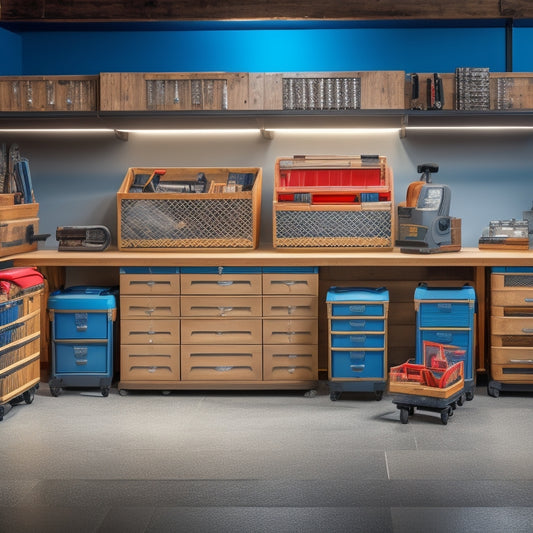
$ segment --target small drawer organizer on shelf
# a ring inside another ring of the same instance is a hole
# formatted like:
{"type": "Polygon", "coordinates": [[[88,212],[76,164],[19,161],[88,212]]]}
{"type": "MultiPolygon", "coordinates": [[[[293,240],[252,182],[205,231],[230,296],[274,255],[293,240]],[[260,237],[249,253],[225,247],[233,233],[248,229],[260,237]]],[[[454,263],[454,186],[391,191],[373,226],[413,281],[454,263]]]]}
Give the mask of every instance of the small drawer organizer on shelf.
{"type": "Polygon", "coordinates": [[[343,391],[374,392],[380,400],[387,384],[387,330],[389,294],[386,288],[331,287],[327,293],[329,353],[329,384],[331,400],[337,400],[343,391]]]}
{"type": "Polygon", "coordinates": [[[490,291],[490,376],[488,387],[488,394],[497,398],[502,390],[516,390],[533,391],[533,267],[493,267],[491,272],[490,291]]]}

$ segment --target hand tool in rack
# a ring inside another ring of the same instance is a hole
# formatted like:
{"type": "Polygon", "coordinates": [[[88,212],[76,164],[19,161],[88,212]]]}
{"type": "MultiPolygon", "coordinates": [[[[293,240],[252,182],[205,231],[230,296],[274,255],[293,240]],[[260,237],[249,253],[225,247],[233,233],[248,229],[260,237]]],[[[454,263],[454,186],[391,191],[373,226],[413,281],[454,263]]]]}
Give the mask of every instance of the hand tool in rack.
{"type": "Polygon", "coordinates": [[[208,181],[204,172],[199,172],[194,180],[167,181],[163,182],[159,182],[154,192],[190,193],[204,193],[208,191],[208,181]]]}
{"type": "Polygon", "coordinates": [[[111,241],[111,235],[109,229],[105,226],[91,225],[89,226],[59,226],[56,230],[56,238],[59,242],[58,251],[103,251],[108,247],[111,241]]]}
{"type": "Polygon", "coordinates": [[[10,178],[10,187],[15,194],[15,203],[33,203],[34,201],[33,189],[31,175],[29,167],[29,161],[26,159],[21,157],[18,145],[14,144],[9,147],[8,163],[10,178]]]}
{"type": "Polygon", "coordinates": [[[434,73],[433,78],[427,78],[426,82],[427,84],[427,110],[439,110],[443,109],[444,105],[444,95],[442,79],[438,74],[439,73],[434,73]]]}
{"type": "Polygon", "coordinates": [[[135,174],[133,182],[128,192],[132,193],[149,192],[155,192],[156,187],[159,182],[160,176],[166,173],[166,169],[156,169],[150,174],[143,173],[141,174],[135,174]]]}
{"type": "Polygon", "coordinates": [[[411,84],[411,103],[410,108],[413,110],[422,110],[422,106],[420,104],[419,100],[420,96],[419,85],[419,76],[415,73],[410,74],[411,84]]]}

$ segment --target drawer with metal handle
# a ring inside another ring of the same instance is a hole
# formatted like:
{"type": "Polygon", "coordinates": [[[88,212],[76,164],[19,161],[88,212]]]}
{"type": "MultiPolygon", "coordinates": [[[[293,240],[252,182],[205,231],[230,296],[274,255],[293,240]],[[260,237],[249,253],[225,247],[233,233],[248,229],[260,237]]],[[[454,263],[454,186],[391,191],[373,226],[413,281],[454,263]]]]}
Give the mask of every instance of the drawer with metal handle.
{"type": "Polygon", "coordinates": [[[262,345],[239,345],[217,346],[209,345],[183,345],[181,352],[181,372],[182,380],[232,381],[251,380],[256,381],[262,379],[262,369],[261,365],[262,355],[262,345]]]}
{"type": "Polygon", "coordinates": [[[185,317],[249,317],[260,317],[262,312],[261,305],[261,297],[255,296],[224,296],[213,295],[209,296],[182,296],[181,301],[181,314],[185,317]]]}
{"type": "Polygon", "coordinates": [[[120,334],[121,344],[179,344],[180,340],[180,324],[179,320],[175,318],[167,319],[150,318],[148,319],[125,319],[121,320],[120,334]]]}
{"type": "Polygon", "coordinates": [[[162,317],[160,318],[177,317],[180,313],[180,301],[178,296],[121,296],[120,300],[121,310],[121,315],[122,319],[127,318],[151,318],[162,317]]]}
{"type": "Polygon", "coordinates": [[[191,319],[187,318],[181,320],[181,340],[182,344],[211,344],[215,346],[222,344],[262,344],[261,325],[261,319],[191,319]]]}
{"type": "Polygon", "coordinates": [[[180,380],[180,373],[179,346],[175,345],[123,345],[121,348],[121,359],[120,372],[121,380],[158,381],[180,380]]]}

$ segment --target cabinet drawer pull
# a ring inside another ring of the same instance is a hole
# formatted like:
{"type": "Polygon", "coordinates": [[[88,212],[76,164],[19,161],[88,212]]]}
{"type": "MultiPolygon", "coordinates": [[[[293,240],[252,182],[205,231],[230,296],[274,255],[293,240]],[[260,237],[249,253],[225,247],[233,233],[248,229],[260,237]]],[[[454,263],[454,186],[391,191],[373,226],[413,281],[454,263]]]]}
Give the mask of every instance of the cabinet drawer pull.
{"type": "Polygon", "coordinates": [[[523,300],[527,303],[529,303],[533,302],[533,298],[526,298],[523,300]]]}
{"type": "Polygon", "coordinates": [[[533,328],[522,328],[522,332],[528,334],[533,333],[533,328]]]}
{"type": "Polygon", "coordinates": [[[350,365],[350,369],[355,372],[360,372],[364,371],[365,367],[365,365],[361,364],[357,365],[350,365]]]}
{"type": "Polygon", "coordinates": [[[512,359],[508,362],[518,364],[529,364],[527,365],[533,364],[533,360],[532,359],[528,360],[514,359],[512,359]]]}

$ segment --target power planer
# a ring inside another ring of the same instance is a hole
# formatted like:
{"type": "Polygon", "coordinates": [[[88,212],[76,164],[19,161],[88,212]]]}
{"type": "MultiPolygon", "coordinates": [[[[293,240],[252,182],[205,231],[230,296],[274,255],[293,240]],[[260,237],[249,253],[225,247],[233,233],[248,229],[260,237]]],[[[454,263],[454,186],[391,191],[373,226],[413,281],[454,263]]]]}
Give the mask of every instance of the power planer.
{"type": "Polygon", "coordinates": [[[396,243],[402,253],[417,253],[424,254],[457,251],[461,249],[460,236],[460,219],[450,218],[451,189],[446,185],[432,183],[432,173],[438,172],[438,165],[432,163],[418,165],[417,170],[421,175],[420,180],[410,184],[407,191],[406,200],[398,205],[398,231],[399,237],[396,243]]]}

